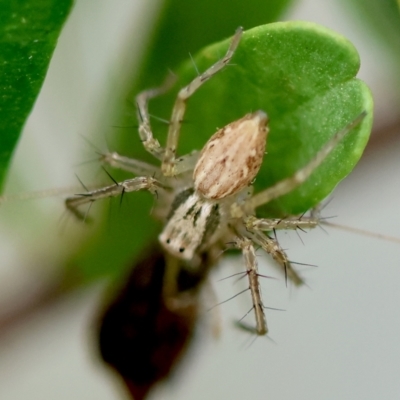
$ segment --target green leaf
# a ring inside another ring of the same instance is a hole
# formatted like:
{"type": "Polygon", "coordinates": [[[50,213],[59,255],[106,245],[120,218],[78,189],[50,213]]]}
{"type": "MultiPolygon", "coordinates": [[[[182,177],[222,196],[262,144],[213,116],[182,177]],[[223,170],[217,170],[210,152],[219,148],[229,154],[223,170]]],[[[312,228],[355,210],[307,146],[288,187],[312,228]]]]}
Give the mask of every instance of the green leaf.
{"type": "Polygon", "coordinates": [[[72,5],[73,0],[0,0],[0,85],[2,93],[0,100],[0,188],[1,188],[15,146],[27,117],[31,110],[44,80],[50,60],[56,44],[59,33],[72,5]]]}
{"type": "MultiPolygon", "coordinates": [[[[340,144],[335,152],[308,182],[293,192],[263,207],[259,215],[279,217],[304,212],[323,200],[352,169],[359,159],[368,140],[372,121],[372,100],[370,92],[366,85],[355,77],[359,67],[359,58],[356,50],[345,38],[321,26],[304,22],[284,22],[262,26],[246,32],[232,61],[232,65],[204,85],[190,100],[185,120],[189,121],[182,130],[182,153],[201,148],[217,127],[221,127],[249,112],[259,109],[266,111],[270,119],[270,132],[267,142],[267,153],[255,185],[257,191],[269,187],[279,180],[290,176],[309,161],[330,137],[349,123],[363,111],[367,111],[368,115],[359,127],[340,144]]],[[[223,55],[228,45],[228,41],[206,48],[194,61],[201,72],[223,55]]],[[[189,61],[178,73],[181,85],[190,81],[195,75],[193,64],[189,61]]],[[[161,105],[156,114],[166,118],[169,112],[161,105]]]]}
{"type": "MultiPolygon", "coordinates": [[[[180,142],[180,154],[201,148],[216,129],[257,109],[265,110],[270,118],[270,133],[267,144],[267,154],[255,185],[257,191],[270,186],[275,182],[290,175],[310,160],[332,135],[352,121],[362,111],[367,111],[367,116],[359,126],[351,132],[307,183],[297,190],[265,206],[258,215],[281,216],[303,212],[321,201],[356,164],[367,142],[372,122],[372,101],[370,92],[363,82],[355,78],[359,65],[358,54],[352,45],[341,36],[318,25],[302,22],[285,22],[262,26],[246,32],[232,61],[231,65],[211,79],[190,99],[180,142]]],[[[112,223],[107,225],[108,235],[99,237],[103,247],[93,246],[91,251],[77,262],[81,265],[90,258],[98,257],[97,270],[85,269],[87,276],[119,268],[125,250],[117,252],[111,266],[107,250],[114,246],[120,250],[124,248],[136,252],[141,245],[160,231],[161,225],[156,225],[149,216],[153,201],[148,193],[139,193],[132,196],[119,210],[113,211],[112,223]]],[[[177,71],[180,79],[175,90],[150,104],[150,113],[168,119],[177,90],[191,80],[196,74],[192,63],[188,61],[177,71]]],[[[202,71],[212,64],[226,52],[228,40],[206,48],[194,57],[197,67],[202,71]]],[[[166,129],[164,125],[153,123],[155,134],[163,144],[166,129]]],[[[134,155],[141,159],[147,156],[138,139],[134,155]]]]}

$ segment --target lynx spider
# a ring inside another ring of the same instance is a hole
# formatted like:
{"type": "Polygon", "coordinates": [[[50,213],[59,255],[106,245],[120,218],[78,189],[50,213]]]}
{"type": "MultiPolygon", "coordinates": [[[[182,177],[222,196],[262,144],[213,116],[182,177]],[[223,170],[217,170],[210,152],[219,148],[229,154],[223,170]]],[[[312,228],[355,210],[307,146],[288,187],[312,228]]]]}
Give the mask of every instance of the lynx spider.
{"type": "Polygon", "coordinates": [[[66,198],[66,207],[79,218],[85,217],[77,208],[103,198],[118,196],[128,192],[147,190],[158,196],[158,202],[153,214],[166,223],[158,239],[171,260],[165,284],[165,293],[175,293],[177,269],[174,265],[184,262],[191,268],[199,268],[202,253],[215,254],[215,260],[228,243],[242,251],[252,299],[256,322],[255,332],[259,335],[265,335],[268,331],[260,289],[255,246],[259,246],[272,257],[285,272],[286,276],[298,286],[303,281],[292,267],[285,252],[274,238],[270,237],[264,232],[279,229],[314,228],[320,219],[312,213],[309,217],[278,219],[261,219],[256,217],[256,208],[292,191],[306,180],[351,129],[355,127],[365,117],[363,112],[324,145],[310,162],[293,175],[254,195],[251,185],[259,170],[264,156],[268,129],[268,116],[261,110],[246,115],[220,129],[210,138],[201,151],[177,157],[176,152],[182,122],[185,112],[187,100],[209,79],[229,63],[241,39],[243,29],[238,27],[225,56],[179,91],[173,109],[165,148],[153,137],[148,109],[148,101],[166,91],[169,84],[142,92],[136,98],[140,137],[146,150],[161,162],[160,168],[144,162],[122,156],[114,152],[103,155],[102,161],[110,166],[127,171],[139,176],[105,187],[66,198]]]}

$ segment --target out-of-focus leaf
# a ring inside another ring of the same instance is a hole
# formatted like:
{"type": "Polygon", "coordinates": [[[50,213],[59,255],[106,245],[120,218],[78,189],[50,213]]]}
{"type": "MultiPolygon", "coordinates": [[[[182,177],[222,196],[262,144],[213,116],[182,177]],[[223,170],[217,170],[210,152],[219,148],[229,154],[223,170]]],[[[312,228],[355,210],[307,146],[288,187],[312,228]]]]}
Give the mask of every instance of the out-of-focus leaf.
{"type": "Polygon", "coordinates": [[[12,154],[27,117],[31,110],[43,83],[52,54],[56,45],[59,34],[73,3],[73,0],[0,0],[0,86],[1,90],[0,103],[0,189],[3,183],[12,154]]]}
{"type": "Polygon", "coordinates": [[[355,22],[362,24],[368,31],[368,33],[372,33],[379,39],[382,46],[388,50],[389,57],[399,65],[400,65],[400,19],[399,4],[396,4],[396,0],[349,0],[351,1],[346,0],[342,3],[354,12],[351,14],[353,15],[355,22]]]}

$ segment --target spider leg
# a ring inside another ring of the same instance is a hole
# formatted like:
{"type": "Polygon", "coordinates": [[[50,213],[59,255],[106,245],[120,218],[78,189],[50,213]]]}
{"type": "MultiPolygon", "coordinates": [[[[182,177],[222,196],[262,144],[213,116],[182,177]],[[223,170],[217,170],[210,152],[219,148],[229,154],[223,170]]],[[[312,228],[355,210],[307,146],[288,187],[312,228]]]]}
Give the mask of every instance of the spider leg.
{"type": "Polygon", "coordinates": [[[195,78],[190,84],[180,90],[176,99],[172,113],[168,134],[165,152],[163,155],[163,160],[161,168],[165,176],[173,176],[177,174],[175,167],[176,161],[176,153],[181,125],[186,108],[186,102],[190,96],[192,96],[199,87],[229,63],[240,41],[243,32],[243,28],[239,27],[236,31],[227,52],[223,58],[218,61],[203,73],[195,78]]]}
{"type": "Polygon", "coordinates": [[[280,265],[284,272],[286,280],[289,279],[297,286],[303,285],[304,281],[299,275],[293,268],[284,250],[280,246],[277,240],[266,235],[259,231],[253,230],[251,236],[252,240],[262,248],[266,252],[271,255],[274,260],[280,265]]]}
{"type": "Polygon", "coordinates": [[[157,188],[162,188],[162,185],[155,179],[151,177],[136,177],[136,178],[125,180],[121,182],[117,182],[113,185],[104,187],[84,193],[76,195],[72,197],[68,197],[65,201],[66,208],[74,214],[79,219],[85,219],[85,214],[78,210],[78,207],[85,204],[90,204],[100,199],[119,196],[125,193],[142,190],[147,190],[152,193],[156,193],[157,188]]]}
{"type": "Polygon", "coordinates": [[[319,167],[326,158],[343,138],[365,118],[366,112],[364,111],[358,115],[355,119],[332,137],[332,139],[325,144],[307,165],[295,172],[293,176],[283,179],[272,186],[256,194],[246,202],[246,208],[252,210],[292,191],[306,181],[315,170],[318,166],[319,167]]]}
{"type": "Polygon", "coordinates": [[[266,321],[259,282],[258,265],[256,257],[255,249],[251,240],[243,237],[238,237],[235,242],[235,246],[242,251],[245,263],[249,283],[249,287],[251,294],[256,321],[256,328],[255,330],[258,335],[264,335],[268,333],[267,323],[266,321]]]}
{"type": "Polygon", "coordinates": [[[138,130],[140,138],[146,151],[147,151],[155,157],[160,160],[164,157],[165,149],[160,144],[157,139],[154,139],[150,123],[150,116],[148,110],[148,104],[149,100],[163,94],[169,90],[175,81],[175,77],[169,74],[163,85],[159,87],[146,90],[138,94],[136,98],[137,116],[139,123],[139,128],[138,130]]]}
{"type": "Polygon", "coordinates": [[[254,231],[271,231],[275,229],[289,229],[294,230],[298,229],[302,230],[307,229],[312,229],[318,226],[320,222],[320,217],[311,215],[312,216],[305,216],[284,218],[280,219],[276,218],[267,219],[261,218],[257,218],[254,216],[248,216],[244,221],[245,226],[247,230],[254,231]]]}
{"type": "Polygon", "coordinates": [[[146,162],[139,160],[123,156],[115,152],[110,152],[102,155],[100,161],[114,168],[120,169],[138,176],[154,176],[158,178],[162,176],[160,168],[146,162]]]}

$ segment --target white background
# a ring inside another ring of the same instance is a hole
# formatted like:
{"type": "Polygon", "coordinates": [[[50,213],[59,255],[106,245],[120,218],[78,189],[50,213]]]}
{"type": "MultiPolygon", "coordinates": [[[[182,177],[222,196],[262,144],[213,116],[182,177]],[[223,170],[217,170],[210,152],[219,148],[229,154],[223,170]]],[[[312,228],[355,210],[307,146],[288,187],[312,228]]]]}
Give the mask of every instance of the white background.
{"type": "MultiPolygon", "coordinates": [[[[327,234],[320,230],[301,235],[304,245],[295,234],[280,234],[280,242],[288,249],[292,260],[318,265],[303,271],[309,286],[297,290],[285,288],[283,280],[262,282],[267,306],[285,308],[285,312],[269,311],[267,315],[271,339],[252,337],[232,326],[232,321],[239,319],[249,307],[246,294],[217,308],[222,320],[222,333],[218,341],[213,338],[211,316],[208,312],[198,330],[196,344],[172,381],[153,393],[153,399],[305,399],[400,399],[400,324],[399,319],[400,245],[329,228],[327,234]]],[[[60,240],[74,246],[82,233],[59,233],[59,224],[47,217],[50,211],[59,216],[62,209],[62,200],[39,200],[29,207],[17,202],[6,203],[1,209],[0,251],[0,317],[7,322],[0,326],[0,399],[121,399],[122,390],[118,383],[99,362],[94,345],[92,324],[103,289],[103,284],[73,293],[14,323],[5,317],[17,314],[35,300],[54,277],[51,265],[65,253],[56,246],[60,240]],[[28,229],[25,219],[36,219],[42,222],[40,232],[28,229]]],[[[80,134],[88,135],[110,123],[105,112],[117,99],[125,84],[116,78],[121,68],[133,68],[146,43],[146,33],[157,10],[157,1],[78,1],[61,37],[43,90],[27,125],[25,135],[15,161],[8,192],[25,191],[74,184],[74,165],[84,159],[80,134]]],[[[398,207],[400,196],[400,131],[397,139],[382,140],[378,138],[349,178],[339,185],[325,213],[338,216],[336,222],[400,237],[400,218],[398,207]]],[[[335,1],[303,0],[287,17],[321,23],[347,36],[360,51],[363,67],[360,75],[372,88],[376,100],[377,124],[385,124],[396,112],[395,91],[384,55],[335,1]]],[[[241,259],[226,259],[211,279],[220,301],[241,290],[230,281],[217,282],[240,268],[241,259]]],[[[204,300],[206,309],[215,300],[204,300]]],[[[265,265],[264,274],[272,272],[265,265]]]]}

